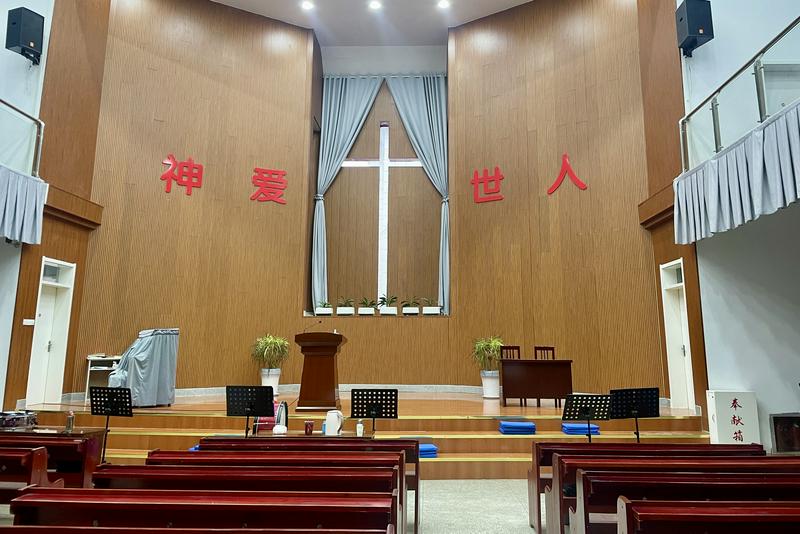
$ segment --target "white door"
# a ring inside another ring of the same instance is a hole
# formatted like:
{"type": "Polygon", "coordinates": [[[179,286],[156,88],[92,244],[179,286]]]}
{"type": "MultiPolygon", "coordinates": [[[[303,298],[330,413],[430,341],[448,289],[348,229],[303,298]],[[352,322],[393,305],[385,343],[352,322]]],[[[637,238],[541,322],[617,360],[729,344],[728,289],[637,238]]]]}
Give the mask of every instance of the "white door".
{"type": "Polygon", "coordinates": [[[661,266],[661,280],[663,313],[670,393],[671,408],[695,410],[695,402],[690,341],[688,331],[688,317],[686,305],[685,289],[683,281],[683,267],[682,258],[661,266]]]}
{"type": "Polygon", "coordinates": [[[72,301],[75,265],[48,258],[43,258],[42,268],[34,327],[26,396],[26,406],[30,407],[44,403],[58,404],[62,401],[63,381],[72,301]]]}

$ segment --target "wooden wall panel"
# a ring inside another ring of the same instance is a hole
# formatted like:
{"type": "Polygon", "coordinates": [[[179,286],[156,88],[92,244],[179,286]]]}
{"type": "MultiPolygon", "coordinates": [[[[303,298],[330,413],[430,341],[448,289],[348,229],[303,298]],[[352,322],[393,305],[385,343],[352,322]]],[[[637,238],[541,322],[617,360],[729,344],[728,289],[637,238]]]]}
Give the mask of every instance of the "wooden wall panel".
{"type": "MultiPolygon", "coordinates": [[[[651,229],[652,241],[655,262],[656,276],[659,294],[661,290],[660,281],[660,265],[682,258],[684,267],[684,285],[685,289],[694,386],[696,403],[702,407],[704,413],[706,413],[706,393],[708,382],[699,282],[699,277],[695,245],[676,245],[674,237],[674,221],[671,219],[651,229]]],[[[658,305],[663,377],[666,392],[669,392],[669,385],[662,302],[659,297],[658,305]]]]}
{"type": "Polygon", "coordinates": [[[40,115],[46,125],[40,174],[48,182],[80,197],[90,199],[105,60],[110,0],[59,0],[54,3],[53,21],[50,36],[40,115]]]}
{"type": "MultiPolygon", "coordinates": [[[[95,352],[119,353],[127,347],[142,328],[177,327],[181,328],[178,387],[198,387],[255,381],[257,365],[249,359],[249,348],[256,336],[268,332],[289,337],[302,329],[307,251],[310,154],[313,74],[311,32],[210,2],[146,0],[116,3],[112,6],[94,181],[94,199],[105,206],[105,224],[92,236],[75,374],[82,375],[84,354],[95,352]],[[189,196],[176,184],[169,195],[164,190],[162,161],[172,152],[179,159],[191,158],[205,166],[203,185],[189,196]],[[287,172],[286,205],[253,202],[251,178],[255,166],[282,169],[287,172]]],[[[286,368],[286,380],[299,379],[299,358],[286,368]]],[[[73,379],[73,389],[82,390],[82,384],[73,379]]]]}
{"type": "Polygon", "coordinates": [[[378,170],[373,168],[343,168],[325,196],[328,263],[328,281],[329,299],[334,306],[340,297],[351,298],[357,302],[364,297],[376,299],[377,283],[378,176],[378,170]]]}
{"type": "Polygon", "coordinates": [[[405,300],[413,297],[437,299],[438,292],[439,243],[441,215],[441,197],[422,168],[393,168],[390,172],[389,194],[388,287],[391,294],[398,296],[398,306],[405,300]]]}
{"type": "MultiPolygon", "coordinates": [[[[36,315],[39,281],[43,256],[77,264],[73,292],[73,303],[68,337],[67,356],[68,362],[75,359],[78,329],[82,310],[80,296],[84,288],[84,280],[89,232],[86,228],[66,221],[50,214],[45,214],[42,235],[42,243],[37,246],[24,246],[22,252],[18,288],[9,356],[4,405],[4,409],[14,409],[17,399],[25,398],[30,360],[30,355],[34,328],[30,326],[22,326],[23,319],[34,319],[36,315]]],[[[68,365],[65,371],[65,391],[70,391],[69,385],[75,380],[72,367],[68,365]]],[[[86,380],[84,375],[78,381],[86,380]]]]}
{"type": "Polygon", "coordinates": [[[533,344],[556,344],[559,357],[574,359],[574,384],[577,391],[604,391],[613,386],[663,385],[658,333],[656,288],[647,233],[638,226],[636,205],[647,193],[647,170],[639,79],[637,12],[635,4],[610,0],[561,2],[540,0],[450,31],[450,156],[453,314],[450,327],[451,353],[467,353],[471,339],[491,334],[501,335],[508,343],[524,345],[529,353],[533,344]],[[505,176],[502,202],[474,204],[469,180],[474,170],[499,165],[505,176]],[[580,191],[568,181],[551,197],[545,192],[558,173],[563,152],[568,152],[577,174],[589,184],[588,191],[580,191]]]}
{"type": "Polygon", "coordinates": [[[680,140],[678,122],[684,114],[682,75],[680,52],[676,45],[675,4],[658,0],[638,0],[639,61],[641,72],[641,82],[649,191],[651,196],[670,184],[681,172],[680,140]]]}

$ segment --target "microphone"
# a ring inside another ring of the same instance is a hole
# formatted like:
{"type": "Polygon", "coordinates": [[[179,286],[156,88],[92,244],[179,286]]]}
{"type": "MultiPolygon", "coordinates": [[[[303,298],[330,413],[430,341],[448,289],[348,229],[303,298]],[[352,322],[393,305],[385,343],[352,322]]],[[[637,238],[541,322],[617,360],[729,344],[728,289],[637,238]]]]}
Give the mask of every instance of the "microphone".
{"type": "Polygon", "coordinates": [[[305,328],[302,333],[302,334],[306,333],[309,329],[314,328],[320,324],[324,323],[322,322],[324,321],[320,319],[315,323],[313,323],[305,328]]]}

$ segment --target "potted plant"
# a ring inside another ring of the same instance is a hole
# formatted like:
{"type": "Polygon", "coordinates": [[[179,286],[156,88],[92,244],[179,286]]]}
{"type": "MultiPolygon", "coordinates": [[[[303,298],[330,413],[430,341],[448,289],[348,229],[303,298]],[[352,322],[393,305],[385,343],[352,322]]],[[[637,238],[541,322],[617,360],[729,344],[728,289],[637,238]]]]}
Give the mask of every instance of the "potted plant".
{"type": "Polygon", "coordinates": [[[441,315],[441,308],[438,304],[438,302],[436,299],[426,298],[422,298],[422,302],[423,306],[422,311],[423,315],[441,315]]]}
{"type": "Polygon", "coordinates": [[[333,307],[329,302],[325,301],[320,301],[315,309],[315,315],[322,316],[329,316],[333,315],[333,307]]]}
{"type": "Polygon", "coordinates": [[[262,386],[271,386],[273,390],[273,395],[278,397],[278,387],[281,371],[281,367],[289,355],[289,342],[284,338],[267,334],[256,340],[251,350],[252,357],[261,364],[261,380],[262,386]]]}
{"type": "Polygon", "coordinates": [[[358,313],[359,316],[374,316],[377,305],[376,301],[365,297],[359,302],[358,313]]]}
{"type": "Polygon", "coordinates": [[[351,316],[355,314],[354,301],[353,299],[349,298],[340,297],[337,304],[336,312],[337,316],[351,316]]]}
{"type": "Polygon", "coordinates": [[[498,362],[500,358],[500,349],[503,344],[502,339],[496,336],[490,336],[490,337],[479,339],[474,342],[473,351],[473,357],[481,369],[481,377],[483,389],[483,397],[489,399],[499,398],[499,377],[498,362]]]}
{"type": "Polygon", "coordinates": [[[403,316],[404,315],[418,315],[420,310],[419,309],[419,300],[416,296],[401,302],[403,316]]]}
{"type": "Polygon", "coordinates": [[[380,315],[397,315],[397,307],[393,305],[397,302],[397,296],[392,296],[382,295],[379,300],[378,303],[380,315]]]}

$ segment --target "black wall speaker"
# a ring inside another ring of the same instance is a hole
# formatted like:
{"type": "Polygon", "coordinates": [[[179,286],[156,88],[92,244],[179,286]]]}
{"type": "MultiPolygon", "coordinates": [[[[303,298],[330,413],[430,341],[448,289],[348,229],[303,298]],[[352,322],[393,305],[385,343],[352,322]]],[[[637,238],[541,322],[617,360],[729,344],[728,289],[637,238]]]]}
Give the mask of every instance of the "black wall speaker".
{"type": "Polygon", "coordinates": [[[679,47],[683,52],[684,56],[691,57],[694,50],[714,38],[711,5],[709,0],[685,0],[676,11],[677,38],[679,47]]]}
{"type": "Polygon", "coordinates": [[[6,48],[22,55],[38,66],[42,54],[44,27],[44,17],[26,8],[20,7],[9,11],[6,39],[6,48]]]}

